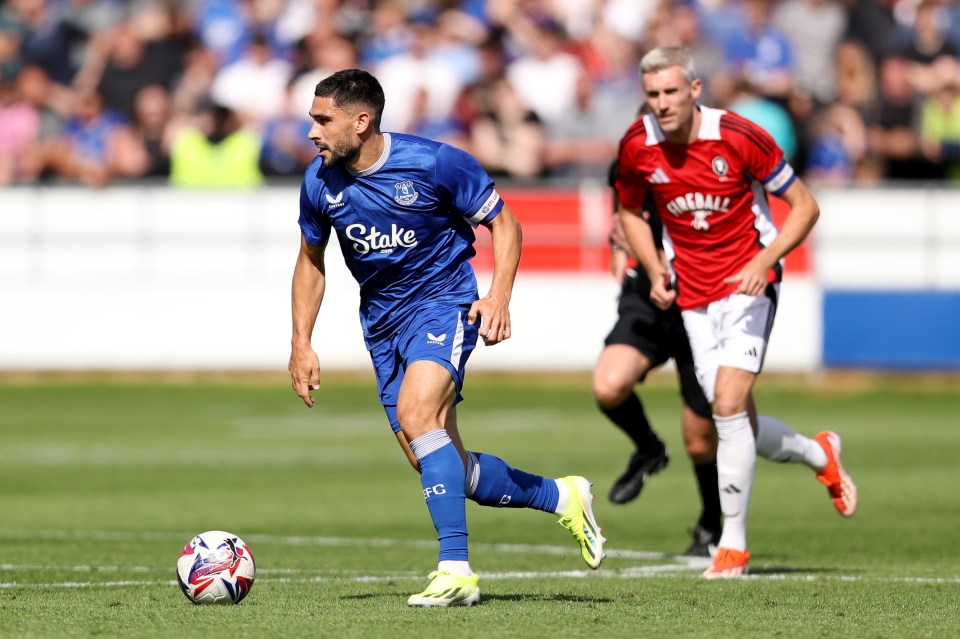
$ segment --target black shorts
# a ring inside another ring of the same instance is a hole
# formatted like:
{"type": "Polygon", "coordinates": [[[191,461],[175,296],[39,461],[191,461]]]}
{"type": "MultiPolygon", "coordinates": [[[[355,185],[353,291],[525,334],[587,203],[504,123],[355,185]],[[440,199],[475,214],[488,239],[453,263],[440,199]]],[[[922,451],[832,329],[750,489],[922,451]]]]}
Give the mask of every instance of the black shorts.
{"type": "Polygon", "coordinates": [[[656,308],[649,298],[649,288],[635,277],[627,277],[624,281],[618,303],[618,320],[604,341],[605,345],[622,344],[636,348],[650,360],[654,369],[672,358],[675,362],[682,396],[685,404],[701,417],[712,418],[712,409],[698,382],[692,355],[680,312],[675,305],[666,311],[656,308]]]}

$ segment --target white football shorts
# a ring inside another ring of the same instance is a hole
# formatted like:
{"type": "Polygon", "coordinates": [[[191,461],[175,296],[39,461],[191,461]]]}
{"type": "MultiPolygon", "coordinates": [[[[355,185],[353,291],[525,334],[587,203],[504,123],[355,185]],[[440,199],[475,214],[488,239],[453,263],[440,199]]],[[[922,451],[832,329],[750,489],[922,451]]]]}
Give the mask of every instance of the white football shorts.
{"type": "Polygon", "coordinates": [[[776,301],[779,295],[779,284],[770,284],[765,294],[757,297],[741,294],[734,294],[703,307],[682,311],[682,317],[689,340],[698,378],[704,392],[711,403],[715,397],[715,387],[718,369],[723,366],[759,373],[762,367],[776,311],[776,301]]]}

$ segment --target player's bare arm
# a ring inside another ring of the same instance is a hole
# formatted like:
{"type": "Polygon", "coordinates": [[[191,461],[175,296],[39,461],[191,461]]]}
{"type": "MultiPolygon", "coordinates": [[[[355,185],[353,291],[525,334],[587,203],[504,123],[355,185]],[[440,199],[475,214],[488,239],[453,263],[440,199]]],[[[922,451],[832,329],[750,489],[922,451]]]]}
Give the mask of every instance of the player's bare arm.
{"type": "Polygon", "coordinates": [[[311,245],[301,234],[301,244],[295,267],[292,285],[292,329],[291,354],[288,366],[293,387],[296,393],[309,408],[315,403],[309,391],[319,389],[319,362],[318,357],[311,344],[311,338],[325,290],[325,275],[324,252],[326,244],[321,246],[311,245]]]}
{"type": "Polygon", "coordinates": [[[651,301],[658,307],[665,310],[670,307],[676,297],[676,292],[670,285],[670,274],[663,262],[655,244],[651,228],[642,209],[630,209],[622,205],[618,211],[624,233],[631,250],[647,273],[651,283],[651,301]]]}
{"type": "Polygon", "coordinates": [[[509,207],[504,205],[500,213],[489,222],[482,224],[490,230],[494,265],[492,282],[487,295],[473,303],[468,315],[468,320],[471,325],[480,317],[482,322],[480,333],[486,345],[493,345],[509,338],[511,334],[509,304],[520,258],[522,238],[521,226],[509,207]]]}
{"type": "Polygon", "coordinates": [[[790,211],[779,234],[774,241],[748,262],[740,272],[723,280],[728,283],[740,282],[736,292],[754,296],[762,295],[767,285],[767,273],[777,262],[795,248],[806,238],[818,219],[820,210],[817,202],[804,183],[798,177],[781,196],[790,206],[790,211]]]}
{"type": "Polygon", "coordinates": [[[626,239],[618,211],[614,211],[611,230],[609,238],[610,248],[610,270],[612,275],[619,281],[623,280],[628,264],[629,258],[636,259],[626,239]]]}

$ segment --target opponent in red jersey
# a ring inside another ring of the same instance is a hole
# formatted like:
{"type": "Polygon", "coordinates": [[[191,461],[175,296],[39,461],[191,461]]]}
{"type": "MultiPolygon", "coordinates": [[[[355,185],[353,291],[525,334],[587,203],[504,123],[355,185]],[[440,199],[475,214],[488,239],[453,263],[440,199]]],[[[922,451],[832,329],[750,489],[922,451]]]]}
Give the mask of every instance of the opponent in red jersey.
{"type": "Polygon", "coordinates": [[[702,89],[689,51],[681,47],[659,47],[645,54],[640,67],[649,114],[636,121],[621,142],[617,187],[621,204],[621,218],[628,241],[651,278],[651,300],[663,309],[676,300],[681,309],[700,382],[711,403],[719,440],[717,458],[724,529],[713,564],[703,575],[708,578],[737,577],[747,572],[746,521],[758,444],[782,449],[771,452],[809,464],[827,486],[835,507],[843,516],[853,515],[857,500],[856,488],[840,464],[840,439],[833,433],[819,433],[812,441],[797,435],[785,425],[756,438],[757,418],[751,390],[762,365],[776,309],[782,258],[803,241],[819,217],[819,207],[810,192],[796,175],[771,137],[759,126],[734,114],[697,105],[702,89]],[[672,247],[676,287],[671,285],[671,275],[657,256],[650,228],[640,211],[648,190],[652,193],[663,222],[665,244],[672,247]],[[764,189],[783,198],[792,207],[779,235],[767,211],[764,189]]]}
{"type": "MultiPolygon", "coordinates": [[[[649,113],[636,121],[622,141],[620,159],[627,164],[618,188],[626,208],[641,208],[646,192],[651,191],[676,251],[674,266],[679,282],[678,305],[682,308],[695,308],[726,297],[737,290],[737,284],[726,281],[724,275],[734,275],[777,236],[762,188],[783,196],[797,181],[794,172],[769,134],[757,125],[733,113],[705,107],[696,110],[697,131],[689,143],[673,141],[658,124],[657,116],[649,113]]],[[[816,219],[816,205],[805,188],[798,188],[797,194],[804,197],[804,236],[816,219]]],[[[772,259],[766,275],[766,283],[779,282],[781,269],[777,259],[772,259]]]]}

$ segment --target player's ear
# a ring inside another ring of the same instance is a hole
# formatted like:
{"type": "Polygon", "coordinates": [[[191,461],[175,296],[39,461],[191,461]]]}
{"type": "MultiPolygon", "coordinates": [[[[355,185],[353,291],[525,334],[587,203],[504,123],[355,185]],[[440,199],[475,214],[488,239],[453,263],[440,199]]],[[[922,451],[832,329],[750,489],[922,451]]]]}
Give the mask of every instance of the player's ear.
{"type": "Polygon", "coordinates": [[[355,132],[359,135],[361,135],[369,129],[372,121],[370,114],[365,111],[360,111],[355,118],[355,132]]]}
{"type": "Polygon", "coordinates": [[[695,78],[691,83],[691,94],[694,101],[696,101],[700,99],[702,91],[702,82],[699,78],[695,78]]]}

